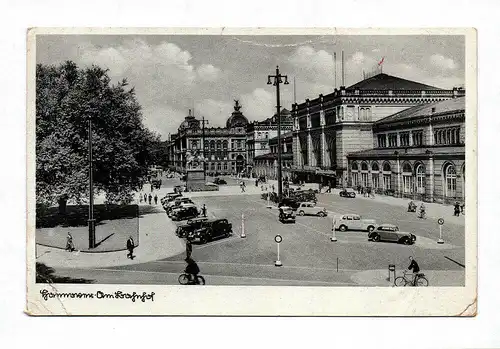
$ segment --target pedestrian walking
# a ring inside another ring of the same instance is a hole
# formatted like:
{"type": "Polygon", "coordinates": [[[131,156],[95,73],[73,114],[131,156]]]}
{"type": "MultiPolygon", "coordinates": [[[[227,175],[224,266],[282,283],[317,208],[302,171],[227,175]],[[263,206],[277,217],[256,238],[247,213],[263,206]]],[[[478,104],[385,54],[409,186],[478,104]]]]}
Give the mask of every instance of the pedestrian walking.
{"type": "Polygon", "coordinates": [[[331,193],[331,190],[332,188],[330,183],[328,186],[328,189],[324,192],[327,193],[331,193]]]}
{"type": "Polygon", "coordinates": [[[139,195],[140,203],[144,202],[143,201],[143,196],[141,192],[139,195]]]}
{"type": "Polygon", "coordinates": [[[67,235],[66,251],[73,252],[75,250],[72,236],[69,231],[67,235]]]}
{"type": "Polygon", "coordinates": [[[157,205],[158,199],[157,195],[155,193],[154,199],[155,205],[157,205]]]}
{"type": "Polygon", "coordinates": [[[149,194],[148,199],[149,205],[151,205],[152,201],[152,196],[153,195],[149,194]]]}
{"type": "Polygon", "coordinates": [[[454,216],[460,216],[460,211],[461,211],[459,202],[457,200],[454,205],[454,216]]]}
{"type": "Polygon", "coordinates": [[[276,191],[275,190],[275,187],[273,183],[271,186],[272,192],[276,191]]]}
{"type": "Polygon", "coordinates": [[[148,194],[144,193],[144,201],[146,204],[147,200],[147,195],[148,194]]]}
{"type": "Polygon", "coordinates": [[[153,192],[153,185],[151,182],[150,187],[150,191],[153,192]]]}
{"type": "Polygon", "coordinates": [[[192,254],[192,244],[190,239],[188,238],[186,238],[186,258],[190,258],[192,254]]]}
{"type": "Polygon", "coordinates": [[[207,217],[207,209],[205,204],[203,204],[202,209],[202,211],[203,217],[207,217]]]}
{"type": "Polygon", "coordinates": [[[133,239],[132,236],[129,236],[129,238],[127,241],[126,246],[128,251],[127,258],[129,258],[133,260],[134,256],[133,253],[134,247],[135,249],[135,244],[133,239]]]}

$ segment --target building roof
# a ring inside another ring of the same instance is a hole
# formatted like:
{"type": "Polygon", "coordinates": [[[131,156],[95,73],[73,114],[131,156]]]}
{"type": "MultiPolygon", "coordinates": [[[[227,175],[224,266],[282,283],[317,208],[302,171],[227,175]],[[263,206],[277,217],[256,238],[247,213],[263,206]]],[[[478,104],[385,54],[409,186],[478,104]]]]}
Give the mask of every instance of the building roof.
{"type": "Polygon", "coordinates": [[[465,97],[460,97],[446,100],[429,104],[424,104],[415,106],[404,110],[386,117],[375,122],[375,125],[378,125],[401,121],[415,118],[428,117],[434,115],[444,114],[456,112],[465,111],[465,97]]]}
{"type": "Polygon", "coordinates": [[[241,109],[241,105],[240,105],[238,100],[235,100],[234,110],[231,115],[227,120],[226,125],[227,128],[239,127],[243,127],[247,125],[248,124],[248,120],[243,114],[240,110],[241,109]]]}
{"type": "Polygon", "coordinates": [[[432,86],[413,81],[408,80],[394,76],[389,75],[384,73],[380,73],[367,79],[365,79],[347,88],[347,89],[360,90],[391,90],[395,91],[400,90],[442,90],[442,89],[432,86]]]}

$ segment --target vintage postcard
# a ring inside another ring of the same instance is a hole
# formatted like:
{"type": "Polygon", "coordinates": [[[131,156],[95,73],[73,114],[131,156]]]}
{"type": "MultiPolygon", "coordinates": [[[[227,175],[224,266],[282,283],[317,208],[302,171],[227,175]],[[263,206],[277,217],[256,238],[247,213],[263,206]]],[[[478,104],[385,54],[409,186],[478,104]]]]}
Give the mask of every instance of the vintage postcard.
{"type": "Polygon", "coordinates": [[[337,316],[475,316],[477,299],[477,40],[475,29],[215,29],[36,28],[28,30],[27,191],[27,313],[35,315],[160,315],[337,316]]]}

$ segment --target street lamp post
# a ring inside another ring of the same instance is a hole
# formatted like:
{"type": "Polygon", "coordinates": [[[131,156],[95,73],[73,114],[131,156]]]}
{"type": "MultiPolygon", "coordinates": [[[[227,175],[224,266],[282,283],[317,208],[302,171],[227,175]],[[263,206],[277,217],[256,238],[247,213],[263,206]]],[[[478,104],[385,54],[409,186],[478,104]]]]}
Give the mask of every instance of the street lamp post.
{"type": "Polygon", "coordinates": [[[89,236],[89,249],[95,248],[95,221],[93,213],[94,198],[93,195],[93,168],[92,145],[92,118],[89,114],[88,119],[88,125],[89,139],[88,144],[89,166],[89,216],[88,220],[89,236]]]}
{"type": "Polygon", "coordinates": [[[281,110],[280,101],[280,92],[279,85],[282,83],[286,85],[289,84],[287,75],[281,75],[279,71],[279,65],[276,68],[276,75],[268,75],[268,80],[267,84],[276,86],[277,106],[276,105],[277,111],[278,128],[277,131],[278,153],[278,202],[281,202],[282,198],[282,160],[281,127],[281,121],[280,108],[281,110]],[[283,82],[282,78],[286,79],[283,82]],[[273,82],[270,80],[273,79],[273,82]]]}

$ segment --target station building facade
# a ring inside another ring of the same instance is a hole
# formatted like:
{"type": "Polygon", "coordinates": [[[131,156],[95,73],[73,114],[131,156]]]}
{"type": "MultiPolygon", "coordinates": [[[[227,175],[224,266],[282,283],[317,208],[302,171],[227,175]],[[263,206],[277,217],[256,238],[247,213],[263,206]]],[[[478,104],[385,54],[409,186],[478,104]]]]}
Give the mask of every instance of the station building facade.
{"type": "Polygon", "coordinates": [[[210,175],[215,173],[226,174],[236,174],[246,171],[246,128],[248,124],[248,120],[240,110],[241,106],[238,101],[235,101],[234,110],[226,122],[226,127],[203,127],[200,120],[191,115],[191,110],[179,127],[177,134],[171,135],[167,145],[168,163],[170,169],[182,173],[186,171],[186,167],[187,153],[203,155],[205,159],[205,165],[206,173],[210,175]]]}
{"type": "MultiPolygon", "coordinates": [[[[278,124],[277,119],[277,113],[272,116],[262,121],[253,121],[247,125],[247,136],[246,141],[247,157],[247,161],[249,172],[256,176],[254,159],[259,156],[270,153],[270,140],[275,137],[277,137],[278,124]]],[[[281,134],[291,131],[293,126],[293,120],[291,116],[291,112],[284,108],[280,111],[281,123],[281,134]]]]}
{"type": "Polygon", "coordinates": [[[458,97],[444,101],[416,106],[374,122],[372,144],[371,149],[351,153],[347,155],[348,163],[348,186],[370,188],[379,193],[431,202],[451,203],[465,200],[465,97],[458,97]]]}
{"type": "Polygon", "coordinates": [[[343,86],[328,95],[321,95],[313,100],[307,99],[304,103],[292,105],[292,115],[294,119],[293,132],[293,164],[292,171],[296,180],[329,184],[334,187],[347,186],[349,177],[349,170],[347,154],[373,148],[373,124],[386,117],[415,106],[429,104],[454,98],[465,95],[465,91],[458,88],[447,90],[404,79],[386,74],[381,73],[347,87],[343,86]]]}
{"type": "MultiPolygon", "coordinates": [[[[255,157],[254,162],[253,172],[256,177],[265,176],[269,179],[276,180],[278,175],[278,137],[274,137],[269,140],[269,152],[255,157]]],[[[281,140],[282,154],[281,152],[282,160],[282,179],[291,179],[292,174],[291,169],[293,165],[293,135],[291,131],[280,136],[281,140]]]]}

